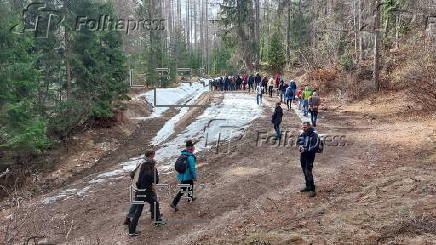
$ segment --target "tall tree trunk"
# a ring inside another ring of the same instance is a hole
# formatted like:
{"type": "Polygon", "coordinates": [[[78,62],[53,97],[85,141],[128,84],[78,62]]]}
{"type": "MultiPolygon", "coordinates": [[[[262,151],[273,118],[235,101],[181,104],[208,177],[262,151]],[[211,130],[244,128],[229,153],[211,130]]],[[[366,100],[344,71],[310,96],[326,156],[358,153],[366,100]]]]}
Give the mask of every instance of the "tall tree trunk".
{"type": "Polygon", "coordinates": [[[387,38],[388,38],[388,37],[390,30],[390,18],[388,17],[386,17],[384,32],[384,37],[387,38]]]}
{"type": "Polygon", "coordinates": [[[71,58],[70,53],[70,47],[69,32],[66,27],[64,36],[65,40],[65,59],[66,77],[67,88],[66,92],[67,96],[67,101],[70,97],[70,95],[72,88],[71,82],[72,82],[71,70],[70,59],[71,58]]]}
{"type": "Polygon", "coordinates": [[[206,68],[207,74],[209,71],[209,57],[210,53],[209,52],[209,29],[208,4],[208,0],[204,0],[205,4],[205,18],[204,22],[205,28],[205,40],[206,58],[206,68]]]}
{"type": "Polygon", "coordinates": [[[258,69],[260,62],[260,21],[260,0],[255,0],[255,33],[256,51],[255,64],[255,68],[258,69]]]}
{"type": "Polygon", "coordinates": [[[374,36],[375,38],[374,43],[375,41],[374,48],[374,63],[373,80],[376,91],[380,90],[379,72],[380,66],[380,44],[381,40],[380,29],[380,13],[379,8],[380,0],[375,0],[375,5],[376,9],[375,9],[374,30],[374,36]]]}
{"type": "Polygon", "coordinates": [[[363,16],[362,18],[363,12],[363,0],[358,0],[358,25],[359,33],[359,61],[362,61],[363,59],[364,52],[363,45],[363,39],[362,30],[361,30],[363,25],[362,24],[363,16]]]}
{"type": "Polygon", "coordinates": [[[194,14],[193,12],[194,16],[193,24],[194,28],[194,45],[197,50],[198,46],[198,41],[197,43],[198,34],[197,17],[198,16],[197,13],[197,1],[195,0],[194,3],[194,10],[193,8],[194,14]]]}
{"type": "Polygon", "coordinates": [[[395,30],[395,45],[396,49],[399,49],[399,31],[400,19],[400,15],[398,14],[396,15],[395,30]]]}
{"type": "Polygon", "coordinates": [[[173,0],[169,0],[166,12],[167,12],[168,16],[167,24],[168,28],[168,36],[170,37],[170,41],[171,41],[171,37],[173,32],[173,0]]]}
{"type": "Polygon", "coordinates": [[[178,23],[176,24],[181,25],[182,20],[181,13],[181,0],[177,0],[177,17],[178,23]]]}
{"type": "Polygon", "coordinates": [[[186,40],[188,48],[190,47],[190,37],[191,33],[190,26],[190,0],[187,0],[186,5],[186,22],[185,26],[186,30],[186,40]]]}
{"type": "Polygon", "coordinates": [[[192,38],[194,34],[193,31],[194,26],[193,23],[194,23],[193,21],[194,13],[193,15],[194,11],[193,13],[193,7],[195,7],[195,1],[194,3],[190,0],[189,0],[190,4],[189,3],[190,7],[190,21],[189,26],[190,24],[190,37],[189,41],[191,50],[193,45],[191,45],[192,43],[192,38]]]}
{"type": "MultiPolygon", "coordinates": [[[[358,19],[357,8],[356,4],[357,5],[356,1],[358,0],[353,0],[353,21],[354,39],[354,54],[357,54],[358,50],[358,23],[357,17],[358,19]]],[[[353,57],[356,58],[356,56],[353,57]]]]}
{"type": "Polygon", "coordinates": [[[287,22],[286,39],[286,59],[288,64],[290,64],[290,38],[291,20],[291,4],[289,1],[287,8],[287,22]]]}
{"type": "Polygon", "coordinates": [[[200,39],[200,46],[201,64],[202,68],[204,68],[204,5],[203,1],[205,0],[201,0],[200,3],[200,39]]]}

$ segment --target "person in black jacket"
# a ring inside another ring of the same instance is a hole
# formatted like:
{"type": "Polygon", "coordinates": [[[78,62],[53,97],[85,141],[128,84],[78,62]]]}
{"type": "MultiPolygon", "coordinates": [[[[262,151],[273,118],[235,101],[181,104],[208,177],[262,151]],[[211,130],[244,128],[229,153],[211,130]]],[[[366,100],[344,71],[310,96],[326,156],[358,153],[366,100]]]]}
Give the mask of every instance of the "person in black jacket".
{"type": "MultiPolygon", "coordinates": [[[[159,204],[156,192],[153,184],[159,184],[159,177],[158,172],[156,168],[156,163],[154,159],[155,153],[154,151],[147,151],[145,161],[136,169],[133,184],[136,188],[135,197],[135,201],[140,201],[150,203],[151,218],[154,222],[154,224],[163,224],[160,211],[159,204]]],[[[136,231],[136,227],[143,210],[144,204],[133,204],[134,213],[133,217],[129,223],[129,236],[137,236],[140,234],[136,231]]]]}
{"type": "Polygon", "coordinates": [[[252,89],[254,91],[255,90],[254,85],[254,81],[255,79],[253,75],[250,75],[248,81],[249,88],[248,89],[249,94],[252,89]]]}
{"type": "Polygon", "coordinates": [[[303,171],[305,177],[306,187],[299,192],[310,192],[310,197],[314,197],[316,195],[314,181],[312,171],[316,153],[319,147],[320,141],[319,137],[314,131],[309,122],[304,122],[302,126],[303,131],[300,135],[297,141],[297,145],[299,146],[300,153],[300,159],[301,167],[303,171]]]}
{"type": "Polygon", "coordinates": [[[257,87],[261,82],[262,79],[260,74],[258,72],[255,77],[255,88],[257,88],[257,87]]]}
{"type": "Polygon", "coordinates": [[[263,91],[266,92],[267,90],[268,82],[268,78],[266,77],[265,76],[261,82],[261,86],[263,87],[263,91]]]}
{"type": "Polygon", "coordinates": [[[241,77],[240,76],[239,74],[236,79],[236,89],[234,90],[240,90],[241,88],[242,83],[243,81],[241,77]]]}
{"type": "Polygon", "coordinates": [[[276,135],[275,140],[281,140],[281,132],[280,125],[282,121],[283,113],[283,111],[281,107],[281,103],[280,102],[276,104],[276,107],[274,113],[272,117],[272,123],[274,124],[274,128],[276,132],[276,135]]]}

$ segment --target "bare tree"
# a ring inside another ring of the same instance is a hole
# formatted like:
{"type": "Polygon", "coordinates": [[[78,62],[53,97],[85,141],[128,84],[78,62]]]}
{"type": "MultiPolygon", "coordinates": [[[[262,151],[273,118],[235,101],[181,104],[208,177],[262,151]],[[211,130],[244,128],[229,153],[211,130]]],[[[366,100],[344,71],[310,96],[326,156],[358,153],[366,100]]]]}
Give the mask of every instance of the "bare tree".
{"type": "Polygon", "coordinates": [[[380,4],[380,0],[375,0],[375,6],[374,33],[374,61],[373,76],[373,80],[375,87],[375,88],[378,92],[380,89],[379,73],[380,65],[380,13],[380,9],[379,11],[380,4]]]}
{"type": "Polygon", "coordinates": [[[363,24],[362,26],[363,16],[362,18],[363,12],[363,0],[358,0],[358,22],[359,46],[359,60],[361,61],[363,58],[363,43],[362,28],[363,24]]]}
{"type": "Polygon", "coordinates": [[[181,12],[181,0],[177,0],[177,16],[178,24],[180,25],[182,21],[181,12]]]}
{"type": "Polygon", "coordinates": [[[205,8],[205,17],[204,21],[205,29],[205,37],[206,41],[205,42],[206,60],[206,70],[209,71],[210,56],[209,47],[210,47],[209,42],[209,13],[208,8],[209,10],[208,4],[208,0],[204,0],[205,8]]]}

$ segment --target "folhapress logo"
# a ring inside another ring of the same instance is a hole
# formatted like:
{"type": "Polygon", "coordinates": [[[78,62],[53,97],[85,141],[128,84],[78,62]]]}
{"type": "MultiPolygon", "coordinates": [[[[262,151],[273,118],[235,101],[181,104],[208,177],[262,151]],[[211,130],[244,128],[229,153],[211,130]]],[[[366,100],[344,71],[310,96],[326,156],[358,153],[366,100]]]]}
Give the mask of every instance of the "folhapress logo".
{"type": "Polygon", "coordinates": [[[49,8],[46,3],[36,2],[28,4],[26,8],[22,11],[23,22],[22,24],[18,24],[12,27],[11,30],[14,33],[19,34],[23,34],[27,32],[33,32],[36,38],[48,38],[50,31],[54,29],[62,23],[65,19],[64,15],[57,10],[49,8]]]}

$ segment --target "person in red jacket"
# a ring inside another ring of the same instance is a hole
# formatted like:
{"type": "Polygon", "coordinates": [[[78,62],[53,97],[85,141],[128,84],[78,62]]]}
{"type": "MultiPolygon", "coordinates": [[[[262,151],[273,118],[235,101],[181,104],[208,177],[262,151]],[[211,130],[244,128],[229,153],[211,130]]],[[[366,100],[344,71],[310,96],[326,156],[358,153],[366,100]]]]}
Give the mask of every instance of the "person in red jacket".
{"type": "Polygon", "coordinates": [[[243,89],[245,92],[246,88],[248,81],[248,76],[246,75],[244,75],[243,80],[243,89]]]}
{"type": "Polygon", "coordinates": [[[298,109],[301,110],[302,110],[303,100],[302,96],[303,92],[303,87],[300,87],[298,90],[296,96],[297,94],[298,102],[298,109]]]}

